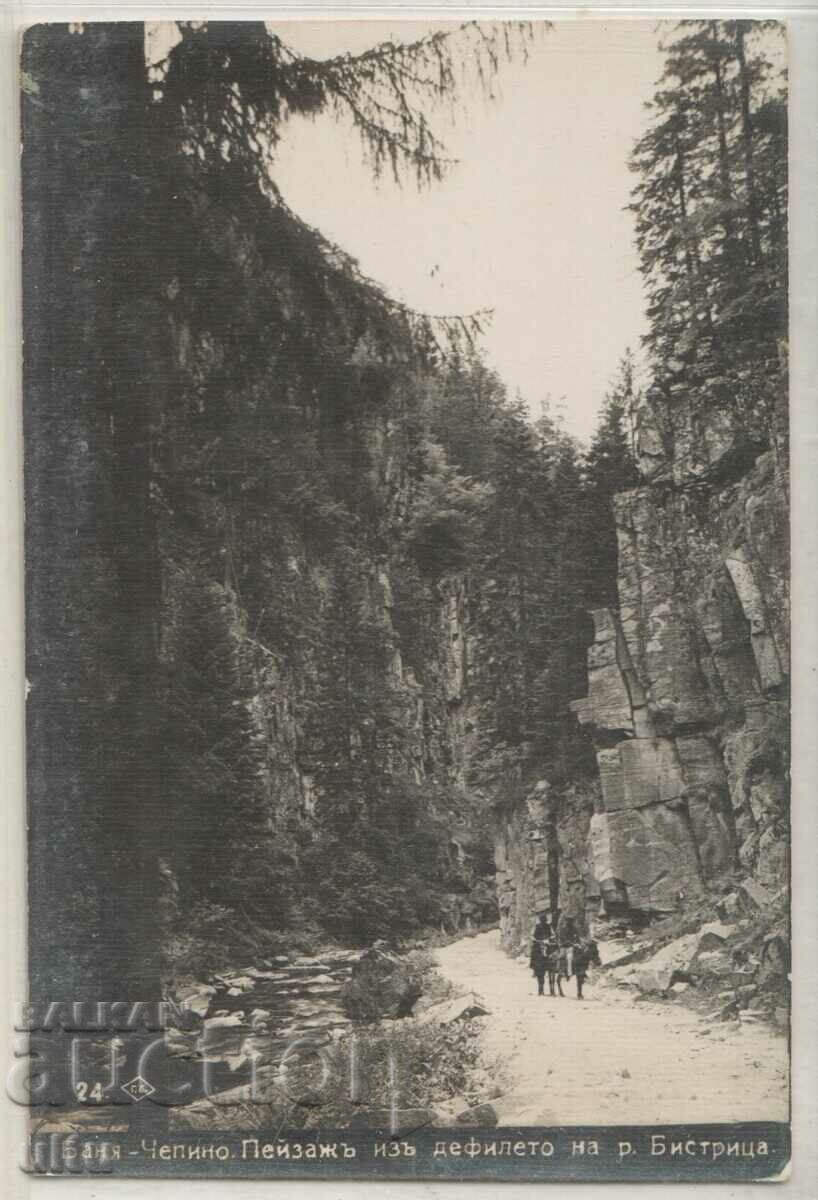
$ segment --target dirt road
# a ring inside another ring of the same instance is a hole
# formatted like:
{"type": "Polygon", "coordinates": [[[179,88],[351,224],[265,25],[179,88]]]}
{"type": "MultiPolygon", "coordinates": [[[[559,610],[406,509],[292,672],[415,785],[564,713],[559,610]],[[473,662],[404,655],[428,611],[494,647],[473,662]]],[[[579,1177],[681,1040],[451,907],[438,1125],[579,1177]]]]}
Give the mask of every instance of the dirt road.
{"type": "Polygon", "coordinates": [[[501,1125],[700,1123],[787,1119],[787,1040],[764,1025],[721,1023],[709,1026],[680,1005],[636,1001],[633,994],[602,983],[598,971],[587,980],[582,1003],[575,999],[573,980],[566,988],[566,998],[538,997],[536,983],[526,964],[509,958],[501,950],[497,930],[462,940],[435,951],[441,972],[459,988],[476,991],[484,1000],[491,1015],[484,1019],[484,1047],[489,1059],[499,1061],[498,1080],[504,1094],[493,1102],[501,1125]]]}

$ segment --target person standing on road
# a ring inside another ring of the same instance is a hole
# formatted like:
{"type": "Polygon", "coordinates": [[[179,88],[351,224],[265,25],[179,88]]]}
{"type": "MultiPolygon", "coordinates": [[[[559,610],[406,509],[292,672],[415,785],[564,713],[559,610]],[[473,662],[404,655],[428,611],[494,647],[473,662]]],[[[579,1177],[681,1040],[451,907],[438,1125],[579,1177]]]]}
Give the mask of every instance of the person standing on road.
{"type": "Polygon", "coordinates": [[[554,943],[554,933],[548,915],[544,913],[539,915],[537,922],[532,933],[532,939],[529,963],[531,969],[537,979],[539,996],[544,994],[544,981],[547,968],[547,962],[548,954],[552,951],[554,943]]]}

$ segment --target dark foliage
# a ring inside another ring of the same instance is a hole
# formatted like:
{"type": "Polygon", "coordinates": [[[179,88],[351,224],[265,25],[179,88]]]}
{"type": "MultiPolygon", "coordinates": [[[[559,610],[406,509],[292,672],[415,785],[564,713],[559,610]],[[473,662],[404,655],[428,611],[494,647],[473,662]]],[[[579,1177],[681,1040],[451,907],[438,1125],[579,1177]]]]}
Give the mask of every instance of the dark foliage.
{"type": "Polygon", "coordinates": [[[620,364],[618,375],[604,402],[599,422],[584,461],[586,480],[585,514],[587,523],[584,551],[588,607],[617,607],[616,577],[617,573],[617,538],[613,510],[613,498],[617,493],[636,486],[639,480],[630,445],[630,422],[635,400],[634,367],[632,355],[628,351],[620,364]]]}
{"type": "Polygon", "coordinates": [[[633,194],[638,246],[647,287],[650,331],[646,339],[656,384],[665,393],[680,381],[707,401],[737,406],[748,417],[758,409],[758,380],[777,378],[780,343],[786,340],[787,168],[786,97],[784,71],[774,60],[780,56],[781,26],[771,22],[727,21],[683,21],[665,47],[667,64],[651,106],[651,126],[634,150],[631,166],[638,178],[633,194]]]}

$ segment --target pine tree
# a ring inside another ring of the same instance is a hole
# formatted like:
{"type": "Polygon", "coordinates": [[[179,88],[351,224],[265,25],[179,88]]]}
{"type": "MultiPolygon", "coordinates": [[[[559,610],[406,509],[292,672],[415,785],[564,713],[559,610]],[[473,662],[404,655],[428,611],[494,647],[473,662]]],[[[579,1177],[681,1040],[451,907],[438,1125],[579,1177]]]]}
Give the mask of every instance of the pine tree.
{"type": "Polygon", "coordinates": [[[432,437],[443,449],[449,462],[467,476],[486,479],[491,469],[492,431],[506,401],[506,389],[496,373],[489,369],[475,354],[450,362],[432,383],[427,406],[427,417],[432,437]]]}
{"type": "Polygon", "coordinates": [[[507,400],[495,419],[490,473],[493,494],[486,510],[481,549],[472,576],[475,637],[477,645],[474,687],[479,701],[481,745],[475,764],[475,776],[494,791],[537,770],[557,776],[576,751],[567,703],[582,691],[588,632],[583,612],[584,576],[582,537],[582,475],[577,446],[550,413],[533,424],[523,403],[507,400]]]}
{"type": "Polygon", "coordinates": [[[651,106],[655,119],[635,150],[630,165],[638,177],[632,202],[642,269],[647,282],[649,331],[646,339],[657,383],[664,387],[683,372],[686,386],[701,387],[718,380],[732,381],[723,396],[741,391],[742,372],[776,361],[778,341],[785,336],[786,174],[785,130],[786,104],[781,74],[771,57],[779,27],[769,22],[685,21],[667,43],[665,71],[651,106]]]}
{"type": "Polygon", "coordinates": [[[613,496],[638,484],[638,475],[630,446],[629,419],[636,397],[634,381],[634,361],[629,350],[621,361],[617,375],[605,399],[598,424],[585,457],[585,517],[587,522],[583,553],[587,568],[586,588],[589,607],[617,606],[617,540],[613,512],[613,496]]]}

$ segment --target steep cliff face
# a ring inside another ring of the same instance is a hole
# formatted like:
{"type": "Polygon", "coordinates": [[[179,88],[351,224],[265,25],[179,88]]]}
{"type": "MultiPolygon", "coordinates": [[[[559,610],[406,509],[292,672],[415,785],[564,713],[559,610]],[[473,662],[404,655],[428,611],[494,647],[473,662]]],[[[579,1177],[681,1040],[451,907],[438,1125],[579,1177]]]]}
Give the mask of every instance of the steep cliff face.
{"type": "Polygon", "coordinates": [[[654,409],[671,429],[671,453],[658,454],[656,440],[644,438],[644,413],[639,441],[643,469],[652,481],[616,499],[619,548],[619,612],[595,612],[596,640],[589,655],[589,696],[574,706],[580,720],[589,724],[596,744],[602,790],[600,810],[592,818],[590,849],[593,871],[606,906],[652,913],[672,910],[738,871],[752,874],[774,892],[787,885],[788,518],[783,443],[759,412],[742,421],[719,407],[695,413],[684,404],[654,409]]]}
{"type": "Polygon", "coordinates": [[[545,780],[539,780],[520,802],[511,802],[497,813],[495,840],[496,879],[502,944],[512,954],[526,948],[535,915],[544,911],[560,911],[572,916],[580,927],[586,925],[600,907],[600,887],[594,875],[588,850],[591,822],[599,788],[589,780],[566,788],[554,788],[545,780]]]}
{"type": "Polygon", "coordinates": [[[183,951],[191,929],[203,944],[269,946],[270,938],[356,942],[484,920],[495,911],[486,830],[465,782],[468,756],[465,559],[445,486],[447,459],[435,439],[431,409],[444,367],[424,348],[403,309],[393,309],[342,254],[264,194],[238,161],[200,172],[182,154],[172,200],[180,229],[162,256],[157,309],[169,379],[150,439],[150,492],[161,595],[156,614],[155,714],[161,730],[152,759],[160,777],[161,819],[155,842],[170,845],[163,877],[170,882],[174,948],[183,951]],[[434,536],[435,520],[449,521],[449,540],[434,536]]]}
{"type": "Polygon", "coordinates": [[[588,655],[588,695],[570,705],[594,741],[600,785],[590,817],[574,803],[558,804],[564,835],[555,839],[555,815],[523,808],[500,820],[497,856],[504,938],[510,948],[522,944],[535,912],[547,907],[648,917],[674,911],[717,890],[733,875],[751,876],[773,894],[788,885],[788,509],[783,409],[757,406],[738,411],[717,398],[705,412],[681,396],[652,395],[636,415],[637,455],[645,484],[616,498],[619,607],[594,611],[595,639],[588,655]],[[562,862],[573,862],[574,887],[562,862]],[[549,852],[561,865],[548,867],[549,852]]]}
{"type": "MultiPolygon", "coordinates": [[[[426,469],[422,418],[428,379],[383,365],[362,351],[344,380],[331,379],[332,427],[311,394],[311,381],[268,375],[269,386],[303,401],[249,450],[240,445],[239,488],[231,482],[230,444],[207,429],[207,412],[188,411],[174,439],[185,457],[185,490],[169,472],[159,527],[164,584],[160,634],[168,731],[164,778],[169,807],[183,831],[172,868],[180,888],[180,914],[203,904],[202,917],[247,926],[252,936],[323,936],[351,942],[440,926],[450,929],[492,917],[495,908],[485,836],[466,785],[467,727],[466,585],[458,571],[429,574],[413,554],[413,520],[426,469]]],[[[197,360],[219,359],[219,340],[208,336],[197,347],[183,321],[175,326],[176,363],[186,379],[196,378],[197,360]]]]}

